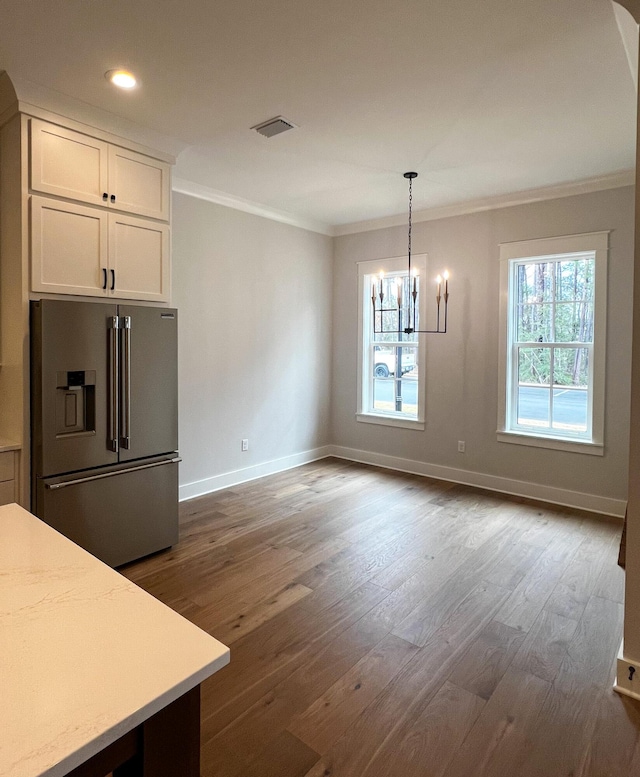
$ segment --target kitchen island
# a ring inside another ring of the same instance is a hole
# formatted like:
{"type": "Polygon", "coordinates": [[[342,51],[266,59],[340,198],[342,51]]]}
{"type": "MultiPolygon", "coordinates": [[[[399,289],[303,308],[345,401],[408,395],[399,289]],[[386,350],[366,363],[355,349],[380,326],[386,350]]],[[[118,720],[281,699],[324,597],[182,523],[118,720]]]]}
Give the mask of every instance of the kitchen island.
{"type": "Polygon", "coordinates": [[[200,683],[229,662],[229,649],[16,504],[0,506],[0,777],[102,777],[112,770],[115,777],[199,777],[200,683]]]}

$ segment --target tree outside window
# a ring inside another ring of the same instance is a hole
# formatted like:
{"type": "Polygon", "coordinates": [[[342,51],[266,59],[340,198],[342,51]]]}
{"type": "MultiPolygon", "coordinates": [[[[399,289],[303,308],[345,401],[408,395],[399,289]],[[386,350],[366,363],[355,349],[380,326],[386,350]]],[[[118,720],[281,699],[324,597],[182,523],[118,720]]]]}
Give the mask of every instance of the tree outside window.
{"type": "Polygon", "coordinates": [[[501,409],[502,419],[499,434],[501,441],[517,441],[500,435],[510,433],[562,441],[574,441],[602,446],[604,393],[604,370],[607,232],[501,245],[504,284],[507,292],[501,315],[506,333],[501,371],[505,394],[501,409]],[[528,253],[537,248],[541,253],[528,253]],[[543,249],[557,249],[552,253],[543,249]]]}

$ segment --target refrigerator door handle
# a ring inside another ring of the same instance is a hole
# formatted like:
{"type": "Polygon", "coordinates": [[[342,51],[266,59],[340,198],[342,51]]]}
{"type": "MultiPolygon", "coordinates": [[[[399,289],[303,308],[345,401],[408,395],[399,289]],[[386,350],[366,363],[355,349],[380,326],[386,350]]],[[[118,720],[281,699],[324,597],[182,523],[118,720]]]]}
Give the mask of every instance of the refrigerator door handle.
{"type": "Polygon", "coordinates": [[[174,458],[148,464],[142,465],[116,470],[111,472],[98,474],[72,480],[55,483],[45,483],[45,489],[54,490],[63,488],[88,482],[107,478],[127,473],[134,472],[157,467],[169,464],[179,463],[183,460],[179,457],[174,458]]]}
{"type": "Polygon", "coordinates": [[[120,443],[123,449],[130,449],[131,425],[131,332],[132,320],[130,316],[122,317],[121,327],[123,331],[122,385],[121,418],[121,436],[120,443]]]}
{"type": "Polygon", "coordinates": [[[109,321],[109,377],[110,381],[109,390],[109,437],[107,442],[109,450],[118,452],[119,448],[118,426],[119,416],[119,384],[120,380],[119,371],[119,338],[118,334],[119,322],[118,316],[112,316],[109,321]]]}

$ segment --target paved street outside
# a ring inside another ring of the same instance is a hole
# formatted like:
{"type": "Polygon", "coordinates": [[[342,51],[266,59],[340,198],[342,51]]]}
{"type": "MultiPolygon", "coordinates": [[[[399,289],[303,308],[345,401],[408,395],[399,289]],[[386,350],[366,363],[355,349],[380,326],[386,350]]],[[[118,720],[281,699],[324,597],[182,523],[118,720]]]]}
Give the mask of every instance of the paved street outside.
{"type": "MultiPolygon", "coordinates": [[[[586,428],[587,408],[587,391],[580,389],[553,388],[554,427],[570,430],[580,430],[586,428]]],[[[538,426],[547,425],[551,392],[544,387],[522,386],[519,390],[518,416],[520,423],[532,424],[538,426]]],[[[396,381],[391,377],[374,380],[375,407],[379,410],[393,410],[395,406],[395,393],[396,381]]],[[[405,376],[401,383],[403,410],[410,413],[416,411],[417,399],[417,379],[405,376]]]]}

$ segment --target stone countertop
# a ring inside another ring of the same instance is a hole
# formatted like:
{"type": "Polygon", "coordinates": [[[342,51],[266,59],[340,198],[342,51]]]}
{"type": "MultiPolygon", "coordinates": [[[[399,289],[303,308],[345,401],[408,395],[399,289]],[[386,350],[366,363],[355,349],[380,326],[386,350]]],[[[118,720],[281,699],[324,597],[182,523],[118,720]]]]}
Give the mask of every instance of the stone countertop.
{"type": "Polygon", "coordinates": [[[0,507],[0,764],[0,777],[61,777],[191,689],[229,662],[229,649],[16,504],[13,504],[0,507]]]}

